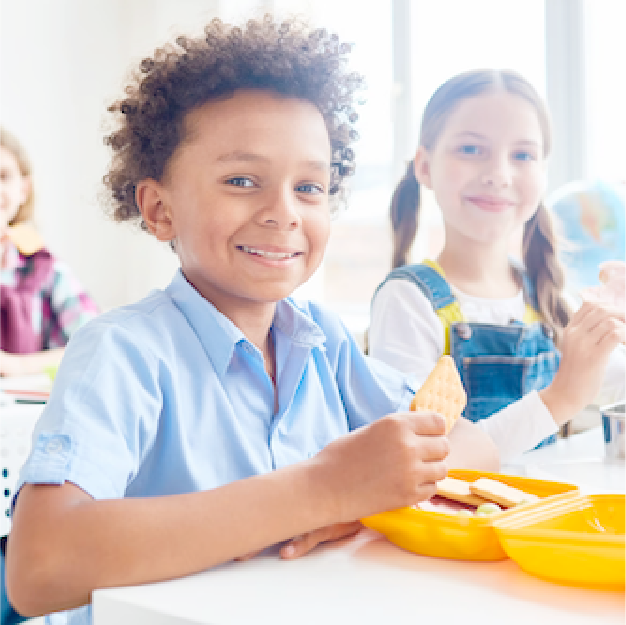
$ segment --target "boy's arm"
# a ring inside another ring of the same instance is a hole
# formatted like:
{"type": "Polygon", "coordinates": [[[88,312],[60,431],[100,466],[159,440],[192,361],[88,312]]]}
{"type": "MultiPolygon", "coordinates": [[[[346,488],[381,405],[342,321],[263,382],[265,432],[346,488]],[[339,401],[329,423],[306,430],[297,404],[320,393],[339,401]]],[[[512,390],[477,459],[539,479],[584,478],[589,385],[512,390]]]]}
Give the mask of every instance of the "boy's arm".
{"type": "Polygon", "coordinates": [[[450,449],[443,435],[445,424],[437,414],[393,414],[334,441],[311,459],[270,473],[245,479],[209,491],[160,497],[95,500],[69,481],[61,485],[25,484],[18,497],[7,552],[7,586],[11,603],[23,615],[37,615],[77,607],[88,602],[92,591],[97,588],[146,583],[190,574],[333,523],[347,523],[374,513],[415,503],[435,494],[435,482],[446,476],[444,459],[450,449]]]}

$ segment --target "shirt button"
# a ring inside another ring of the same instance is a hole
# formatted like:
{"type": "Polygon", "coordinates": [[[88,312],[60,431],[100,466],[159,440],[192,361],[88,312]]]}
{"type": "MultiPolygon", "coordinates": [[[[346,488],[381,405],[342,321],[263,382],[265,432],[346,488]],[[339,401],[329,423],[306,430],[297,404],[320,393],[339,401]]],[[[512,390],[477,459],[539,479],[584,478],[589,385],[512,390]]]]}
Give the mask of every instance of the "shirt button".
{"type": "Polygon", "coordinates": [[[47,443],[46,448],[47,452],[52,454],[61,453],[63,446],[62,442],[58,439],[52,439],[47,443]]]}
{"type": "Polygon", "coordinates": [[[464,340],[469,340],[472,335],[472,330],[469,325],[465,324],[466,323],[462,323],[456,326],[456,330],[459,337],[464,340]]]}

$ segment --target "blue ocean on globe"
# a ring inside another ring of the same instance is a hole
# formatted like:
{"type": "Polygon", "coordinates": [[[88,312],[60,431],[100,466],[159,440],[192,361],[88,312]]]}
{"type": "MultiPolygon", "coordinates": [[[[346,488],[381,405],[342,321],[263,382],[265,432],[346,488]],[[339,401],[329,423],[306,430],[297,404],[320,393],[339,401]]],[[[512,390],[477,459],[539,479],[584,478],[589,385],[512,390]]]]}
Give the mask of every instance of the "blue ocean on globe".
{"type": "Polygon", "coordinates": [[[559,230],[565,241],[561,243],[560,258],[566,270],[566,287],[569,292],[576,293],[586,286],[598,285],[598,266],[603,262],[609,260],[625,260],[626,220],[625,188],[623,184],[599,180],[583,182],[573,182],[562,187],[547,199],[547,203],[557,218],[559,230]]]}

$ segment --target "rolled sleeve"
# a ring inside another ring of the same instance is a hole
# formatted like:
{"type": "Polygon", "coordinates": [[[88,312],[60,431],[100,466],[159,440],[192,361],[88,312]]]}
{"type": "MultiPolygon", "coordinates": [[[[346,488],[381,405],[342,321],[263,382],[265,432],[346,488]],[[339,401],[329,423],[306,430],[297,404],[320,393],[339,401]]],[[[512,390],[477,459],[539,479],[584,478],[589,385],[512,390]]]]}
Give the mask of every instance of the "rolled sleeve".
{"type": "Polygon", "coordinates": [[[81,330],[69,345],[59,371],[48,403],[35,429],[31,454],[22,468],[16,493],[24,483],[48,483],[61,484],[67,481],[74,483],[95,499],[123,497],[129,483],[135,475],[156,433],[162,402],[158,381],[158,368],[153,358],[140,351],[128,332],[118,327],[107,327],[96,320],[81,330]]]}

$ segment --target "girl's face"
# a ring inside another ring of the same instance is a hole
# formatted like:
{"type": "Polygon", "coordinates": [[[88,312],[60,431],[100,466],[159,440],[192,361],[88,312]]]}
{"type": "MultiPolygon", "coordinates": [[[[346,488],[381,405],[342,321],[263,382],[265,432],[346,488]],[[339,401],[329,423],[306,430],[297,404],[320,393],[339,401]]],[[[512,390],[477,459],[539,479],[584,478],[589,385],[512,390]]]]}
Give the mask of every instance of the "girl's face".
{"type": "Polygon", "coordinates": [[[321,262],[330,231],[329,189],[331,147],[323,117],[315,106],[305,101],[282,97],[262,90],[239,90],[231,98],[206,104],[187,115],[188,136],[173,155],[163,180],[138,186],[138,201],[146,221],[159,240],[173,240],[186,278],[224,314],[232,316],[240,308],[275,302],[291,294],[295,288],[308,280],[321,262]],[[158,216],[152,226],[145,209],[152,203],[158,216]]]}
{"type": "Polygon", "coordinates": [[[474,241],[483,244],[505,241],[534,215],[545,190],[545,162],[543,156],[543,138],[538,116],[534,106],[521,97],[504,92],[498,91],[462,100],[451,112],[433,149],[429,151],[420,146],[415,161],[416,175],[419,181],[432,190],[442,211],[446,227],[446,241],[474,241]]]}
{"type": "Polygon", "coordinates": [[[0,146],[0,229],[3,229],[16,215],[20,207],[28,198],[30,191],[30,178],[22,175],[20,169],[19,164],[13,153],[3,146],[0,146]]]}

